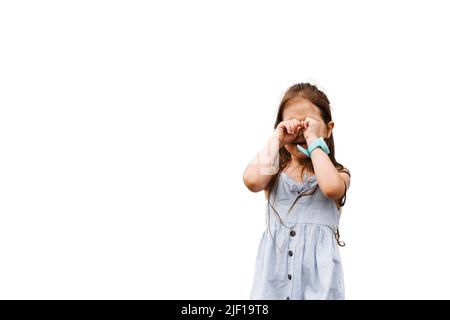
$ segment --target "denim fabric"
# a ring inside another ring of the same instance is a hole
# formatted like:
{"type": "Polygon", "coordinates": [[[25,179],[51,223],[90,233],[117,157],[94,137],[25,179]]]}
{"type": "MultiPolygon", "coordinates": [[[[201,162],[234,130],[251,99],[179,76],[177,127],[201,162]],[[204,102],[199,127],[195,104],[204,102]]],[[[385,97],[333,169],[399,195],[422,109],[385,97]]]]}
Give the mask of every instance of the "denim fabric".
{"type": "Polygon", "coordinates": [[[278,213],[282,221],[275,215],[274,210],[268,203],[266,209],[266,230],[262,233],[256,258],[254,279],[250,295],[251,300],[260,299],[344,299],[345,295],[342,265],[337,241],[335,236],[339,223],[340,212],[333,200],[325,197],[318,186],[316,176],[312,176],[306,179],[301,183],[296,182],[285,173],[281,172],[270,196],[270,202],[278,213]],[[292,206],[296,197],[300,196],[296,203],[292,206]]]}

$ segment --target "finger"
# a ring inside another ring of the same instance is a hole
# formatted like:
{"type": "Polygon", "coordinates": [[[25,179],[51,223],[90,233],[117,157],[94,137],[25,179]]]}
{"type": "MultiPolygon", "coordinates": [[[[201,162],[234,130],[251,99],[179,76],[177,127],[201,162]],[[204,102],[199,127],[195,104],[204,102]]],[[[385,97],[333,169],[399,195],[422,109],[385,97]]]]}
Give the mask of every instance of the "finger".
{"type": "Polygon", "coordinates": [[[287,134],[290,134],[290,129],[291,131],[290,127],[290,123],[288,122],[286,122],[285,127],[286,125],[286,130],[287,134]]]}
{"type": "Polygon", "coordinates": [[[284,122],[280,122],[278,125],[278,127],[283,133],[284,129],[286,129],[285,124],[284,122]]]}
{"type": "Polygon", "coordinates": [[[293,133],[297,132],[298,126],[299,125],[295,122],[292,123],[293,133]]]}
{"type": "Polygon", "coordinates": [[[309,124],[309,122],[310,118],[308,117],[306,117],[304,121],[305,122],[305,126],[308,126],[309,124]]]}
{"type": "Polygon", "coordinates": [[[289,125],[288,121],[284,121],[283,124],[283,125],[285,129],[286,133],[289,133],[289,125]]]}
{"type": "Polygon", "coordinates": [[[291,121],[291,130],[292,134],[296,134],[295,133],[297,130],[297,123],[296,125],[295,121],[291,121]]]}
{"type": "Polygon", "coordinates": [[[289,127],[287,123],[285,121],[283,124],[284,132],[287,134],[289,134],[289,127]]]}
{"type": "Polygon", "coordinates": [[[310,124],[316,122],[320,122],[314,118],[310,117],[307,117],[307,122],[309,126],[310,124]]]}

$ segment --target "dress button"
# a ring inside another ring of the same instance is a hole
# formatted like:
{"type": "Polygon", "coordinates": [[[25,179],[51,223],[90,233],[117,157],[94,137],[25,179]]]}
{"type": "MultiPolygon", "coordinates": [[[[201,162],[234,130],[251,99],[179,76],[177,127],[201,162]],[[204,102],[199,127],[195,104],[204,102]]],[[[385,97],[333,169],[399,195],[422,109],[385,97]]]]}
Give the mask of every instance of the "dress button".
{"type": "Polygon", "coordinates": [[[291,237],[295,236],[296,232],[293,230],[290,231],[290,236],[293,236],[291,237]]]}
{"type": "Polygon", "coordinates": [[[290,300],[289,295],[286,299],[286,300],[290,300]]]}
{"type": "Polygon", "coordinates": [[[293,252],[290,250],[289,249],[288,254],[289,256],[293,256],[293,252]]]}
{"type": "Polygon", "coordinates": [[[288,274],[288,279],[291,280],[292,278],[291,274],[288,274]]]}

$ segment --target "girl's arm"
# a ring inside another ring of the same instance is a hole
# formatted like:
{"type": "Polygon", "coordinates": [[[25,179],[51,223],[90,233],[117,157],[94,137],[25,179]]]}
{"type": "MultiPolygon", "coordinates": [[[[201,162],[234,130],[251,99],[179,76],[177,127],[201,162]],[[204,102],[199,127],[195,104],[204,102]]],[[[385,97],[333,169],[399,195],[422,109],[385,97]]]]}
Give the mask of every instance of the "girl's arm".
{"type": "Polygon", "coordinates": [[[244,171],[243,178],[244,183],[251,192],[258,192],[265,189],[273,175],[277,173],[279,169],[279,151],[285,144],[293,142],[297,136],[301,128],[301,124],[300,120],[294,119],[281,121],[277,126],[273,134],[269,139],[265,146],[262,149],[250,163],[244,171]]]}
{"type": "MultiPolygon", "coordinates": [[[[344,194],[345,190],[348,189],[350,183],[350,179],[349,175],[345,173],[341,173],[336,169],[328,155],[320,148],[316,148],[310,154],[315,174],[317,178],[317,182],[322,192],[326,197],[331,199],[336,200],[340,199],[344,194]]],[[[307,144],[310,145],[318,136],[313,136],[308,138],[307,144]]]]}
{"type": "Polygon", "coordinates": [[[269,139],[263,148],[259,151],[255,157],[246,168],[243,175],[243,182],[250,191],[254,192],[258,192],[266,188],[266,187],[273,175],[277,173],[279,168],[279,157],[278,153],[282,145],[280,141],[276,129],[274,133],[269,139]]]}
{"type": "MultiPolygon", "coordinates": [[[[345,173],[341,173],[337,170],[326,152],[319,148],[317,148],[312,151],[310,155],[319,187],[322,193],[328,198],[335,200],[339,200],[344,194],[350,183],[350,177],[345,173]]],[[[328,136],[329,132],[318,120],[311,117],[306,117],[305,120],[301,121],[301,126],[305,128],[304,135],[309,147],[317,138],[328,136]]]]}

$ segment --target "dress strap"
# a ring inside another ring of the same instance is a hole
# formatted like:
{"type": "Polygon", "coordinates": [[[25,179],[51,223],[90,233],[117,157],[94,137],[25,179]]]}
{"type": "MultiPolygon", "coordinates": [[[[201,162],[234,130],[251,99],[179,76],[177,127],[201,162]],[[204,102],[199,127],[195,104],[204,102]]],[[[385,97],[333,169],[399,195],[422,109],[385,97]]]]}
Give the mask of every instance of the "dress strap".
{"type": "Polygon", "coordinates": [[[335,238],[336,241],[339,246],[343,247],[345,246],[345,242],[340,240],[340,237],[339,230],[338,226],[332,226],[328,225],[329,228],[333,231],[335,238]]]}
{"type": "Polygon", "coordinates": [[[339,246],[343,247],[345,246],[345,242],[340,240],[340,238],[339,229],[337,228],[335,235],[336,240],[339,246]]]}

